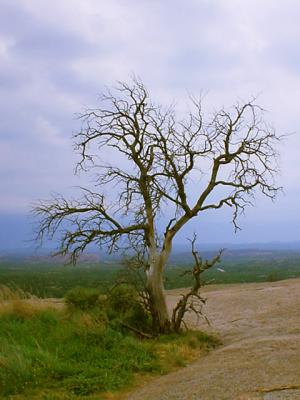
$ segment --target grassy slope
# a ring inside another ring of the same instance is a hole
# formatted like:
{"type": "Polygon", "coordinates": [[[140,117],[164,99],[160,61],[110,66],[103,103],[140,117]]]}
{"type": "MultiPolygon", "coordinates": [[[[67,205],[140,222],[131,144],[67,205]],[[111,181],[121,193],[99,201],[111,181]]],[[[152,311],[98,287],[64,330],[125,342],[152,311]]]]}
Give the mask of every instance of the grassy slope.
{"type": "Polygon", "coordinates": [[[55,310],[36,310],[24,300],[15,300],[12,308],[0,316],[0,397],[14,399],[71,399],[83,397],[93,399],[96,393],[99,399],[105,393],[114,392],[126,387],[132,383],[137,374],[162,374],[184,365],[205,350],[215,345],[216,341],[205,334],[193,332],[180,336],[176,335],[141,341],[134,337],[107,326],[93,315],[84,313],[69,315],[64,312],[55,310]]]}

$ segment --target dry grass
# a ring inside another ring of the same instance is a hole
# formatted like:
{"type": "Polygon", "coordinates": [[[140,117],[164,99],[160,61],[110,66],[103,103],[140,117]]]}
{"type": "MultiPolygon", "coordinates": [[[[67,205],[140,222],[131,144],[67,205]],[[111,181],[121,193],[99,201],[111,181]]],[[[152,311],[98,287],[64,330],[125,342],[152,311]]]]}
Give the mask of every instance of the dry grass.
{"type": "Polygon", "coordinates": [[[61,308],[59,303],[41,299],[17,287],[9,287],[4,285],[0,285],[0,316],[6,314],[14,314],[20,317],[29,318],[36,314],[38,312],[45,309],[54,308],[61,308]]]}
{"type": "Polygon", "coordinates": [[[0,303],[1,303],[14,300],[27,299],[35,299],[36,297],[25,291],[17,287],[9,287],[5,285],[0,285],[0,303]]]}

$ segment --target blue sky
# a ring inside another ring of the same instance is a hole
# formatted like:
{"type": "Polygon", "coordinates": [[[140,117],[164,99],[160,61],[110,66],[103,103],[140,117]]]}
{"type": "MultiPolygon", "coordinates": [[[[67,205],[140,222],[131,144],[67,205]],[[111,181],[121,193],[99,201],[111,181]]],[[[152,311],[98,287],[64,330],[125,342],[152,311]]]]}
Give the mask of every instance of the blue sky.
{"type": "Polygon", "coordinates": [[[238,99],[248,100],[252,95],[259,95],[259,102],[268,112],[266,116],[279,133],[293,133],[281,146],[281,174],[277,182],[284,187],[284,192],[274,204],[261,198],[241,221],[242,231],[235,235],[230,224],[230,216],[226,211],[207,215],[203,219],[193,222],[184,235],[196,229],[204,242],[251,242],[300,240],[300,215],[299,210],[300,176],[299,160],[300,138],[299,102],[300,94],[300,4],[295,0],[191,0],[187,1],[79,0],[0,0],[0,184],[0,248],[25,246],[24,242],[31,234],[30,218],[26,217],[33,203],[40,199],[48,198],[51,192],[71,193],[74,185],[87,184],[86,176],[75,177],[73,173],[76,160],[72,146],[72,135],[79,126],[73,115],[85,107],[95,105],[99,93],[119,80],[128,80],[132,71],[141,77],[155,100],[164,104],[175,101],[179,110],[184,110],[188,93],[206,93],[205,104],[208,110],[231,105],[238,99]]]}

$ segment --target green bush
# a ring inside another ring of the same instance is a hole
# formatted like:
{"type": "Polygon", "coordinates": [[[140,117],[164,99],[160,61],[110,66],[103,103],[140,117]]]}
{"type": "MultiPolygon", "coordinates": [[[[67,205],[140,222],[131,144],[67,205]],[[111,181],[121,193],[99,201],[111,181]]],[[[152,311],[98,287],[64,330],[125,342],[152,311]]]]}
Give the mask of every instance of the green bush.
{"type": "Polygon", "coordinates": [[[266,276],[266,281],[269,282],[275,282],[280,280],[281,278],[279,273],[277,272],[279,271],[274,271],[270,273],[266,276]]]}
{"type": "Polygon", "coordinates": [[[113,288],[108,296],[108,315],[110,319],[117,323],[119,322],[127,324],[138,329],[146,332],[151,330],[151,318],[148,312],[146,311],[136,290],[133,286],[127,284],[123,284],[117,286],[113,288]]]}
{"type": "Polygon", "coordinates": [[[111,309],[119,314],[124,314],[133,309],[139,302],[138,294],[134,287],[130,285],[126,284],[122,284],[114,287],[110,292],[108,296],[109,305],[111,309]]]}
{"type": "Polygon", "coordinates": [[[106,306],[106,296],[101,294],[99,290],[91,288],[76,287],[67,292],[65,296],[65,302],[69,310],[75,310],[88,311],[96,308],[100,310],[104,310],[106,306]]]}
{"type": "Polygon", "coordinates": [[[149,315],[145,310],[140,301],[138,294],[133,286],[123,284],[115,287],[111,290],[108,296],[101,294],[98,289],[76,287],[68,292],[65,297],[65,302],[69,310],[75,319],[76,316],[82,320],[84,325],[96,323],[105,327],[109,319],[109,324],[113,326],[118,330],[124,331],[124,323],[143,331],[147,331],[151,330],[151,320],[149,315]]]}

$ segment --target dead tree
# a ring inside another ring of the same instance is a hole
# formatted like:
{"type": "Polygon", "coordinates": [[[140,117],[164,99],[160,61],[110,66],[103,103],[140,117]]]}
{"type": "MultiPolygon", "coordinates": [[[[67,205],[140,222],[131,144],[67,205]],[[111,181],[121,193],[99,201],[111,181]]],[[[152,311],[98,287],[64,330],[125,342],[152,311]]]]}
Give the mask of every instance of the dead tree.
{"type": "Polygon", "coordinates": [[[186,270],[183,274],[191,274],[193,278],[193,283],[191,288],[186,293],[181,295],[181,298],[173,309],[171,323],[172,328],[175,332],[179,332],[181,328],[182,324],[186,325],[184,319],[186,313],[191,313],[195,314],[197,318],[203,316],[202,308],[206,301],[206,299],[201,295],[200,290],[204,283],[201,280],[201,274],[215,265],[220,261],[223,250],[222,248],[217,255],[210,260],[203,261],[199,255],[195,248],[196,236],[195,234],[194,237],[191,241],[192,250],[192,254],[194,259],[194,267],[190,270],[186,270]]]}
{"type": "Polygon", "coordinates": [[[101,246],[106,246],[112,251],[133,241],[144,246],[147,260],[147,289],[151,303],[152,317],[159,332],[166,332],[172,329],[164,292],[163,275],[171,250],[174,237],[189,221],[207,211],[230,207],[233,215],[232,221],[236,230],[238,216],[259,192],[273,200],[279,189],[273,181],[278,171],[276,160],[276,144],[279,138],[263,119],[263,110],[252,101],[237,105],[228,111],[222,109],[211,116],[209,120],[205,120],[201,108],[201,101],[191,100],[193,108],[184,119],[177,120],[174,108],[165,109],[151,101],[147,90],[141,82],[135,79],[129,84],[120,82],[115,91],[104,94],[99,108],[87,110],[81,114],[82,128],[75,136],[76,147],[81,157],[77,167],[78,171],[94,173],[95,185],[92,189],[83,189],[80,199],[71,200],[58,196],[37,205],[35,212],[39,219],[38,238],[51,237],[58,233],[60,238],[59,254],[69,254],[74,262],[91,242],[101,246]],[[166,207],[172,215],[162,231],[158,223],[166,207]]]}

